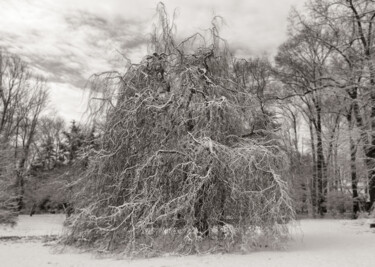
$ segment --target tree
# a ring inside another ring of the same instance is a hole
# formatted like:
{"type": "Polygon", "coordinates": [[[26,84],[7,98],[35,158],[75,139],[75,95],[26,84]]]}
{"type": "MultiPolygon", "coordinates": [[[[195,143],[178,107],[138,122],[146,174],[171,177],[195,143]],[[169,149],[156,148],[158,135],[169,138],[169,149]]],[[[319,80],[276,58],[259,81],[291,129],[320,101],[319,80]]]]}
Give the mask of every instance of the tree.
{"type": "Polygon", "coordinates": [[[316,187],[311,184],[314,180],[313,177],[312,155],[307,153],[303,145],[302,138],[304,134],[301,130],[301,125],[306,122],[300,111],[304,111],[303,106],[299,106],[298,100],[291,98],[286,101],[280,101],[277,103],[278,113],[281,123],[280,137],[283,143],[283,146],[288,156],[290,162],[289,175],[288,183],[289,181],[296,212],[299,214],[304,214],[308,213],[312,217],[314,214],[315,205],[313,202],[315,195],[312,196],[313,191],[316,187]]]}
{"type": "Polygon", "coordinates": [[[310,124],[315,131],[310,131],[313,138],[313,132],[316,136],[316,149],[315,143],[312,139],[312,148],[315,168],[316,186],[313,182],[312,197],[314,201],[316,192],[318,214],[323,215],[326,190],[325,184],[327,180],[323,146],[322,106],[323,102],[322,90],[330,86],[325,83],[326,73],[329,73],[327,61],[332,50],[322,45],[304,29],[302,29],[295,34],[291,33],[290,39],[280,47],[276,60],[279,69],[278,74],[282,82],[286,85],[284,94],[298,96],[304,107],[302,110],[306,113],[310,124]]]}
{"type": "MultiPolygon", "coordinates": [[[[100,77],[99,84],[104,85],[104,81],[118,78],[120,83],[112,100],[106,99],[103,104],[108,104],[105,122],[98,149],[93,150],[86,171],[78,178],[77,211],[71,221],[71,231],[65,238],[66,243],[92,245],[112,250],[124,246],[129,253],[156,251],[197,252],[204,249],[200,240],[209,240],[209,236],[215,238],[214,228],[218,229],[217,242],[227,243],[229,249],[235,249],[234,243],[249,247],[260,244],[260,239],[254,238],[256,229],[260,229],[268,245],[285,235],[287,229],[282,225],[292,219],[294,213],[284,177],[285,155],[281,150],[273,128],[274,119],[266,110],[260,94],[262,84],[254,94],[251,84],[256,84],[257,76],[252,77],[248,67],[244,66],[245,76],[240,79],[247,82],[237,82],[239,72],[234,72],[233,61],[225,42],[218,36],[217,21],[213,21],[209,44],[198,34],[177,44],[163,5],[159,5],[161,28],[155,30],[151,44],[152,52],[138,64],[130,65],[125,74],[112,73],[100,77]],[[224,235],[232,236],[233,243],[228,242],[224,235]]],[[[103,87],[104,95],[111,95],[107,90],[114,88],[103,87]]]]}
{"type": "Polygon", "coordinates": [[[16,153],[17,151],[18,143],[18,139],[22,140],[21,141],[21,151],[20,155],[16,155],[16,160],[18,160],[17,173],[17,179],[16,183],[19,191],[18,194],[18,209],[22,210],[24,204],[23,203],[25,176],[27,169],[27,164],[29,164],[30,154],[31,147],[34,139],[40,114],[44,108],[47,100],[47,93],[44,81],[40,80],[33,81],[32,87],[28,88],[30,91],[24,96],[23,100],[25,101],[21,107],[21,111],[23,115],[22,119],[17,127],[16,142],[16,153]]]}
{"type": "Polygon", "coordinates": [[[0,156],[0,224],[7,224],[14,225],[16,222],[17,213],[16,212],[16,197],[13,190],[12,185],[14,181],[12,181],[13,176],[13,150],[4,144],[0,143],[0,147],[1,151],[0,156]]]}
{"type": "MultiPolygon", "coordinates": [[[[314,38],[328,49],[331,49],[334,56],[333,61],[336,67],[329,77],[330,83],[334,86],[343,90],[351,101],[351,107],[346,110],[351,113],[346,115],[347,119],[354,120],[357,128],[361,131],[361,142],[366,158],[366,162],[368,173],[368,188],[370,204],[373,204],[375,200],[375,183],[374,168],[373,164],[375,156],[375,137],[373,130],[374,126],[375,108],[374,102],[375,98],[374,88],[375,84],[374,73],[373,69],[374,53],[372,48],[374,40],[374,30],[373,25],[375,17],[375,3],[372,1],[361,0],[357,1],[347,0],[333,1],[329,0],[319,1],[317,0],[310,3],[309,7],[310,15],[307,19],[299,16],[299,22],[314,38]],[[325,35],[321,37],[316,31],[315,25],[319,25],[323,28],[325,35]]],[[[353,196],[355,199],[357,179],[353,171],[352,173],[353,187],[353,196]]],[[[352,161],[355,160],[353,156],[354,149],[359,150],[352,146],[352,161]]],[[[356,204],[354,203],[353,209],[356,210],[356,204]]],[[[348,122],[350,126],[353,123],[348,122]]]]}
{"type": "Polygon", "coordinates": [[[13,152],[13,158],[12,167],[15,174],[15,184],[18,206],[18,210],[21,210],[23,206],[24,182],[24,176],[29,158],[30,154],[30,150],[34,137],[39,116],[45,106],[47,99],[46,83],[43,79],[32,75],[27,66],[18,56],[10,54],[0,50],[0,142],[2,146],[13,152]]]}
{"type": "Polygon", "coordinates": [[[65,138],[65,141],[61,143],[61,149],[68,161],[68,163],[70,163],[77,159],[79,151],[81,150],[85,143],[85,134],[83,133],[81,128],[77,125],[75,121],[72,121],[69,133],[68,131],[64,131],[63,134],[65,138]]]}
{"type": "Polygon", "coordinates": [[[28,177],[26,189],[27,191],[28,202],[32,203],[30,216],[36,212],[53,212],[64,211],[69,215],[73,208],[74,203],[72,197],[75,180],[85,167],[85,163],[88,159],[86,153],[89,153],[91,147],[95,147],[95,130],[87,131],[74,121],[69,128],[65,131],[64,122],[61,118],[46,116],[41,118],[38,127],[39,138],[35,141],[35,149],[37,153],[27,173],[28,177]]]}
{"type": "Polygon", "coordinates": [[[62,142],[64,127],[65,129],[65,121],[61,118],[57,116],[43,116],[39,120],[37,132],[38,132],[38,137],[34,144],[36,152],[35,157],[32,162],[32,167],[47,170],[53,169],[57,165],[64,163],[64,151],[61,149],[63,141],[62,142]]]}

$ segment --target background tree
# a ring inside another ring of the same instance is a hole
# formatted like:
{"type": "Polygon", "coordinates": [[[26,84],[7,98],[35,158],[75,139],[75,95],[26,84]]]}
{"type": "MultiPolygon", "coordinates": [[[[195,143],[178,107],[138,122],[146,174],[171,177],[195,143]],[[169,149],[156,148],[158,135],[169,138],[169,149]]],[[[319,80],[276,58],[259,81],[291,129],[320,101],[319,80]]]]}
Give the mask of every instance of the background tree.
{"type": "Polygon", "coordinates": [[[16,222],[17,213],[16,210],[16,196],[12,187],[14,182],[12,179],[14,176],[13,172],[14,162],[14,158],[13,150],[4,144],[0,144],[1,153],[0,154],[0,224],[7,224],[14,225],[16,222]]]}
{"type": "Polygon", "coordinates": [[[24,204],[23,203],[25,177],[28,165],[30,164],[30,153],[37,128],[39,117],[41,113],[45,106],[47,99],[47,93],[44,81],[36,80],[30,89],[29,95],[25,94],[23,100],[25,101],[21,107],[22,115],[23,113],[22,119],[16,129],[16,134],[15,139],[16,145],[16,154],[15,158],[18,160],[17,173],[17,182],[16,182],[18,189],[18,209],[22,210],[24,204]],[[18,153],[18,147],[20,147],[20,153],[18,153]],[[18,142],[20,138],[20,146],[18,142]]]}
{"type": "MultiPolygon", "coordinates": [[[[17,200],[17,209],[21,210],[23,206],[24,184],[25,172],[29,163],[31,146],[35,136],[36,128],[39,117],[46,104],[47,98],[47,93],[45,81],[38,77],[32,75],[27,66],[20,58],[16,56],[1,50],[0,53],[0,145],[6,155],[6,166],[3,170],[5,174],[0,173],[1,179],[7,179],[7,183],[13,180],[15,196],[11,198],[17,200]],[[11,153],[13,158],[8,158],[11,153]]],[[[9,190],[9,185],[5,187],[9,190]]]]}
{"type": "Polygon", "coordinates": [[[34,169],[37,168],[45,169],[49,170],[54,168],[56,165],[61,164],[65,161],[64,151],[62,150],[63,138],[63,132],[65,129],[65,121],[61,118],[57,116],[44,116],[39,120],[38,127],[38,137],[35,143],[34,141],[35,153],[32,163],[34,169]]]}
{"type": "Polygon", "coordinates": [[[303,30],[291,36],[289,40],[280,47],[276,60],[278,64],[280,80],[287,86],[284,87],[286,95],[296,95],[303,104],[303,109],[313,129],[312,136],[316,138],[316,148],[314,139],[311,143],[312,145],[314,167],[315,173],[312,177],[316,178],[316,183],[313,179],[312,197],[313,201],[316,199],[317,212],[322,216],[324,211],[324,205],[326,194],[326,186],[327,180],[326,167],[323,146],[323,124],[322,126],[323,99],[322,90],[328,86],[325,82],[327,72],[329,72],[327,63],[331,50],[322,45],[310,36],[308,32],[303,30]]]}
{"type": "Polygon", "coordinates": [[[355,121],[355,126],[360,132],[361,142],[351,142],[351,149],[352,168],[351,175],[352,179],[353,209],[354,213],[358,210],[357,201],[358,193],[356,193],[358,180],[354,166],[356,165],[355,151],[364,151],[368,173],[368,187],[369,201],[371,205],[374,203],[375,196],[373,167],[374,155],[374,148],[373,117],[375,113],[374,100],[374,76],[373,67],[374,53],[372,48],[374,36],[374,31],[373,24],[375,16],[374,2],[362,0],[358,1],[345,0],[337,1],[323,0],[325,1],[311,1],[308,7],[309,16],[305,17],[296,13],[296,17],[299,25],[308,31],[310,35],[327,48],[332,50],[332,56],[331,61],[335,67],[327,77],[333,87],[341,89],[341,95],[346,94],[348,104],[344,115],[348,121],[352,134],[355,129],[352,121],[355,121]],[[317,34],[316,24],[325,31],[323,36],[317,34]]]}
{"type": "Polygon", "coordinates": [[[95,146],[97,137],[94,128],[89,132],[74,121],[68,129],[65,128],[65,122],[61,118],[54,116],[43,116],[38,125],[39,138],[35,139],[35,156],[27,173],[27,183],[26,187],[28,208],[30,209],[30,214],[48,212],[63,212],[70,213],[73,206],[72,200],[73,188],[79,174],[86,167],[85,163],[88,159],[88,155],[95,146]]]}

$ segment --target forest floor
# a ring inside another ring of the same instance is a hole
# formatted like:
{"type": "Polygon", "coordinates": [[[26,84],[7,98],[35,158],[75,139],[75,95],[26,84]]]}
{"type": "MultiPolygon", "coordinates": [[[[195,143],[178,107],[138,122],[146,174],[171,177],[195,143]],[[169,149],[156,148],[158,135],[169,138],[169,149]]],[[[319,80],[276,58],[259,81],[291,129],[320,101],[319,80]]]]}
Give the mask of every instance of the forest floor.
{"type": "Polygon", "coordinates": [[[302,220],[292,229],[293,240],[282,250],[257,251],[245,255],[241,254],[224,254],[172,257],[164,257],[130,260],[117,257],[103,258],[87,252],[80,252],[71,248],[61,250],[52,245],[54,238],[62,232],[65,215],[34,215],[33,217],[25,216],[20,216],[17,226],[13,228],[0,226],[0,267],[42,267],[47,266],[76,267],[94,267],[98,266],[115,267],[123,266],[132,267],[169,267],[176,266],[213,267],[224,266],[237,267],[248,266],[261,267],[265,266],[269,267],[276,266],[280,267],[305,266],[332,267],[336,266],[345,267],[359,266],[368,267],[375,266],[375,229],[369,227],[370,219],[351,220],[333,220],[329,219],[311,220],[302,220]]]}

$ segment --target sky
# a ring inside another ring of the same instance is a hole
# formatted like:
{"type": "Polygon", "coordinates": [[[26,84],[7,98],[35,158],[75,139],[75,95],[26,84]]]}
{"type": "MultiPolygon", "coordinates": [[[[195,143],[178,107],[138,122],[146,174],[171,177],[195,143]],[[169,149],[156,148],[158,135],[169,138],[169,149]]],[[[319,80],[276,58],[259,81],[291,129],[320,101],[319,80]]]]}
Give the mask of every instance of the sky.
{"type": "MultiPolygon", "coordinates": [[[[87,81],[92,74],[114,70],[123,70],[124,64],[121,54],[126,55],[135,63],[145,56],[149,34],[156,19],[156,7],[159,1],[151,0],[0,0],[0,47],[18,55],[37,73],[43,75],[48,81],[50,96],[49,108],[54,110],[67,121],[80,120],[85,110],[85,95],[87,95],[87,81]]],[[[198,31],[203,31],[210,27],[211,18],[219,14],[224,20],[221,35],[227,40],[230,48],[237,57],[246,57],[275,54],[279,45],[286,39],[287,25],[287,17],[292,6],[300,7],[305,0],[165,0],[164,3],[170,16],[176,11],[175,22],[179,36],[188,36],[198,31]]]]}

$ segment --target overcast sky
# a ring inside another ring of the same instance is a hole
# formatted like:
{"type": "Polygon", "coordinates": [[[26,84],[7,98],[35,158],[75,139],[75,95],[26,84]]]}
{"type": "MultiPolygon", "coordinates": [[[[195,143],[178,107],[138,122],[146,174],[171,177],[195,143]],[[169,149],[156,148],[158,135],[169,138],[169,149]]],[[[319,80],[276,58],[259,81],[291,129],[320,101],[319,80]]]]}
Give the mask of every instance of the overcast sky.
{"type": "MultiPolygon", "coordinates": [[[[0,46],[19,55],[36,70],[47,78],[49,82],[51,102],[61,116],[68,120],[79,120],[83,110],[82,90],[90,74],[121,68],[119,51],[136,61],[145,55],[145,47],[152,24],[155,19],[155,8],[159,1],[153,0],[15,0],[0,0],[0,46]]],[[[292,6],[301,6],[305,0],[168,0],[164,1],[170,15],[177,9],[178,16],[176,20],[177,29],[180,35],[185,36],[208,28],[213,15],[222,15],[226,24],[222,31],[222,36],[227,39],[230,47],[237,56],[246,57],[263,54],[273,54],[286,37],[287,17],[292,6]]]]}

